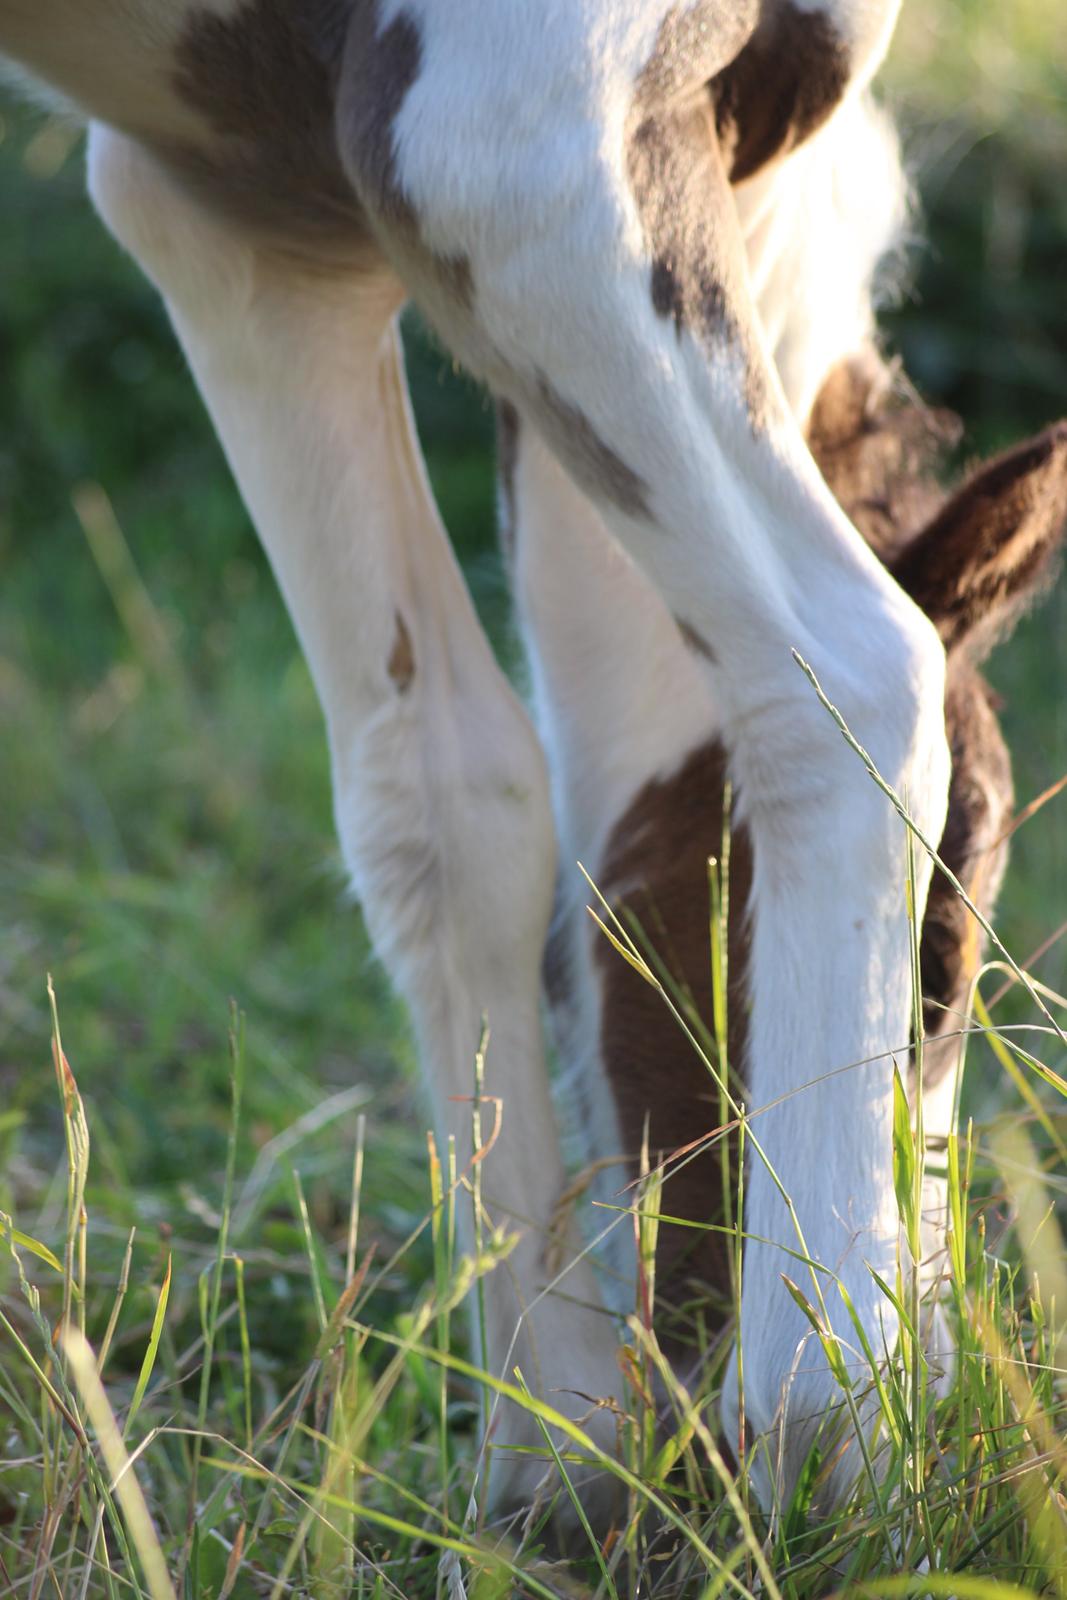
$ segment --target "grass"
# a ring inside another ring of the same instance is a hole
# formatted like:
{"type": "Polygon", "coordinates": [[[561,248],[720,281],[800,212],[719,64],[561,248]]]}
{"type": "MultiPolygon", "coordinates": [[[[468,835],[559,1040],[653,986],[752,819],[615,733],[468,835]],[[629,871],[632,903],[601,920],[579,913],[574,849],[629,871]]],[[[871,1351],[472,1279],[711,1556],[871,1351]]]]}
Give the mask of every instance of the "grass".
{"type": "MultiPolygon", "coordinates": [[[[886,1367],[855,1332],[869,1369],[860,1373],[827,1331],[834,1279],[809,1267],[798,1228],[793,1291],[824,1347],[850,1412],[875,1417],[876,1457],[832,1517],[820,1510],[820,1488],[840,1449],[839,1429],[823,1433],[791,1501],[761,1520],[744,1469],[735,1477],[716,1444],[716,1373],[703,1391],[688,1394],[659,1350],[652,1329],[656,1232],[669,1224],[669,1181],[649,1167],[635,1198],[620,1202],[635,1218],[645,1271],[626,1346],[631,1387],[618,1460],[605,1456],[579,1426],[530,1396],[520,1372],[504,1384],[472,1368],[455,1346],[455,1314],[507,1252],[488,1218],[476,1259],[456,1252],[456,1208],[479,1204],[476,1165],[451,1146],[443,1164],[431,1140],[423,1214],[388,1260],[368,1235],[364,1179],[382,1160],[358,1130],[345,1226],[317,1227],[296,1165],[269,1206],[238,1168],[248,1050],[243,1018],[230,1019],[228,1141],[217,1187],[201,1196],[197,1242],[146,1228],[116,1239],[109,1204],[93,1190],[89,1120],[63,1044],[52,990],[52,1055],[66,1141],[45,1242],[0,1216],[10,1287],[0,1318],[6,1345],[0,1389],[10,1417],[0,1501],[0,1573],[11,1594],[77,1596],[405,1595],[671,1596],[872,1594],[1059,1595],[1067,1591],[1067,1452],[1063,1440],[1067,1275],[1053,1171],[1064,1155],[1066,1081],[1008,1033],[979,1029],[971,1049],[990,1047],[1020,1084],[1023,1106],[927,1155],[912,1129],[901,1089],[894,1165],[904,1241],[896,1283],[883,1288],[901,1312],[901,1346],[886,1367]],[[525,1518],[498,1525],[487,1517],[480,1440],[485,1409],[499,1393],[528,1406],[543,1423],[547,1485],[525,1518]],[[919,1284],[907,1261],[920,1259],[919,1217],[927,1161],[947,1169],[950,1224],[943,1294],[960,1344],[956,1375],[947,1394],[934,1387],[921,1346],[919,1284]],[[572,1477],[592,1461],[618,1477],[627,1499],[607,1539],[593,1533],[572,1477]],[[259,1321],[282,1297],[304,1312],[302,1355],[272,1351],[259,1321]],[[576,1548],[567,1563],[545,1558],[544,1525],[561,1496],[575,1508],[576,1548]],[[653,1377],[666,1397],[665,1426],[651,1427],[653,1377]],[[408,1277],[408,1295],[391,1302],[389,1285],[408,1277]]],[[[687,997],[673,994],[605,905],[606,933],[682,1020],[687,997]]],[[[1067,1000],[1046,990],[1044,1000],[1067,1021],[1067,1000]]],[[[994,963],[975,980],[978,992],[997,979],[994,963]]],[[[756,1121],[748,1126],[748,1146],[761,1158],[756,1121]]],[[[1054,1020],[1042,1042],[1060,1049],[1054,1020]]],[[[704,1060],[719,1077],[714,1047],[704,1060]]]]}
{"type": "MultiPolygon", "coordinates": [[[[925,1394],[918,1351],[906,1341],[884,1392],[882,1487],[864,1483],[831,1523],[816,1514],[817,1469],[775,1523],[745,1527],[745,1479],[730,1500],[717,1457],[714,1393],[682,1394],[649,1337],[646,1304],[629,1325],[632,1413],[624,1442],[627,1514],[604,1549],[587,1544],[565,1567],[547,1560],[543,1530],[491,1528],[474,1478],[484,1389],[467,1369],[462,1291],[475,1271],[500,1270],[490,1242],[474,1269],[456,1256],[455,1209],[473,1204],[468,1150],[427,1152],[404,1022],[377,969],[336,865],[322,728],[306,669],[155,300],[94,223],[82,195],[78,153],[64,130],[4,103],[0,113],[4,246],[0,254],[0,904],[0,1208],[31,1243],[0,1238],[0,1592],[21,1595],[266,1595],[576,1594],[887,1593],[891,1577],[914,1593],[995,1593],[1065,1589],[1063,1447],[1063,1104],[1022,1047],[1062,1074],[1059,1042],[1016,1030],[1036,1018],[1018,983],[993,1007],[1004,973],[990,970],[969,1051],[962,1140],[949,1152],[954,1228],[948,1295],[963,1338],[958,1383],[944,1400],[925,1394]],[[53,973],[76,1087],[55,1067],[46,973],[53,973]],[[654,1435],[643,1395],[655,1370],[674,1421],[654,1435]]],[[[890,315],[891,335],[926,392],[964,413],[971,451],[996,447],[1066,409],[1067,322],[1061,281],[1067,226],[1062,154],[1067,101],[1057,7],[1020,0],[1007,23],[975,0],[909,8],[890,79],[905,109],[933,242],[916,264],[916,290],[890,315]]],[[[493,534],[489,411],[413,327],[409,339],[417,407],[435,485],[491,637],[505,663],[515,664],[493,534]]],[[[993,662],[1022,805],[1067,771],[1067,586],[993,662]]],[[[1067,838],[1061,797],[1019,830],[997,929],[1037,983],[1067,991],[1065,943],[1029,960],[1062,920],[1067,838]]],[[[647,1174],[638,1224],[648,1252],[670,1209],[670,1184],[647,1174]]],[[[554,1433],[556,1489],[589,1445],[554,1433]]],[[[900,1131],[901,1204],[922,1166],[900,1131]]],[[[818,1321],[814,1286],[793,1274],[818,1321]]]]}

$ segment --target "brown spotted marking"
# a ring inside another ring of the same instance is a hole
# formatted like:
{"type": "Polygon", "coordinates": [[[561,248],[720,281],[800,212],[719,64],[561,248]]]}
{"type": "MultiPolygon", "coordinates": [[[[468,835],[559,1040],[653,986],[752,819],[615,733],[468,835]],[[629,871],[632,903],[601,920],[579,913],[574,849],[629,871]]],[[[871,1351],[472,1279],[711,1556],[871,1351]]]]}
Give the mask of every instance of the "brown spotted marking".
{"type": "Polygon", "coordinates": [[[316,262],[371,263],[378,254],[362,207],[342,166],[335,139],[334,106],[351,0],[309,0],[298,6],[287,0],[250,0],[226,16],[206,7],[193,7],[185,18],[173,53],[172,86],[183,102],[202,117],[210,136],[195,142],[170,143],[159,149],[175,171],[215,208],[249,226],[281,248],[316,262]]]}
{"type": "Polygon", "coordinates": [[[408,94],[422,70],[422,42],[417,23],[403,10],[383,29],[379,28],[380,0],[352,0],[352,17],[343,64],[336,119],[337,138],[347,169],[392,247],[406,255],[417,254],[458,306],[469,309],[475,296],[471,263],[463,255],[445,256],[430,250],[423,241],[417,212],[403,186],[396,167],[395,124],[408,94]]]}
{"type": "MultiPolygon", "coordinates": [[[[743,361],[745,402],[754,425],[760,426],[766,403],[759,356],[731,308],[743,301],[746,270],[736,226],[727,225],[728,185],[709,97],[691,92],[701,81],[696,67],[707,67],[707,39],[712,36],[706,7],[684,13],[672,11],[662,25],[653,51],[636,85],[627,132],[628,179],[642,225],[650,263],[650,294],[656,314],[672,321],[679,336],[685,329],[709,348],[730,344],[743,361]],[[698,39],[706,53],[695,53],[698,39]]],[[[734,26],[713,34],[726,60],[752,31],[743,7],[714,8],[715,31],[724,27],[727,16],[734,26]]]]}
{"type": "Polygon", "coordinates": [[[576,407],[567,401],[540,374],[536,390],[540,420],[549,443],[591,494],[605,498],[625,515],[636,517],[649,517],[648,486],[637,472],[609,445],[601,438],[587,417],[576,407]]]}
{"type": "Polygon", "coordinates": [[[395,615],[395,636],[387,667],[389,675],[399,692],[403,694],[408,691],[415,677],[416,671],[415,654],[410,632],[404,617],[398,610],[395,615]]]}
{"type": "MultiPolygon", "coordinates": [[[[614,826],[597,873],[598,885],[618,910],[632,912],[650,945],[677,983],[687,989],[709,1034],[712,1027],[707,858],[721,854],[726,760],[721,745],[713,741],[692,752],[675,775],[647,783],[614,826]]],[[[652,1157],[679,1149],[720,1125],[719,1089],[658,994],[598,936],[595,951],[601,989],[601,1050],[619,1114],[625,1150],[637,1155],[647,1114],[652,1157]]],[[[662,1224],[657,1255],[657,1296],[665,1307],[678,1309],[688,1297],[691,1279],[703,1285],[700,1297],[705,1313],[710,1309],[704,1290],[711,1290],[711,1325],[728,1314],[729,1267],[724,1235],[662,1224]]],[[[730,871],[728,1052],[734,1067],[743,1061],[747,1028],[748,905],[752,873],[751,847],[744,828],[733,830],[730,871]]],[[[663,1187],[663,1209],[666,1214],[701,1223],[722,1222],[720,1144],[679,1166],[663,1187]]]]}
{"type": "Polygon", "coordinates": [[[825,123],[843,97],[852,72],[849,55],[828,17],[817,11],[803,11],[786,0],[768,9],[761,24],[739,55],[710,83],[716,126],[731,183],[740,183],[800,145],[825,123]]]}

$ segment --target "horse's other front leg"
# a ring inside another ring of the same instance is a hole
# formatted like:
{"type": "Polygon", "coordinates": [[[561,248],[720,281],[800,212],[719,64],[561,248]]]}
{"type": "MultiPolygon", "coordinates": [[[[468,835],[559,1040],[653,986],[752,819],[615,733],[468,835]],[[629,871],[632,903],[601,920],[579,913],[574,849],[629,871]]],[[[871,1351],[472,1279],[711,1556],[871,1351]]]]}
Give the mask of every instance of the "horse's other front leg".
{"type": "MultiPolygon", "coordinates": [[[[496,1227],[519,1235],[519,1243],[486,1276],[487,1340],[477,1358],[507,1380],[518,1363],[534,1391],[574,1416],[589,1413],[591,1398],[616,1393],[615,1337],[587,1260],[573,1262],[550,1294],[544,1253],[565,1179],[546,1073],[539,1008],[540,961],[552,899],[555,850],[544,759],[530,723],[492,657],[429,494],[412,424],[395,323],[403,287],[370,245],[348,269],[270,248],[199,204],[154,156],[120,136],[96,126],[91,139],[91,183],[99,211],[161,291],[282,589],[314,678],[327,721],[338,832],[376,950],[411,1010],[440,1140],[454,1134],[467,1189],[456,1199],[465,1249],[475,1239],[469,1200],[475,1059],[484,1016],[491,1030],[484,1091],[500,1109],[499,1133],[482,1166],[487,1241],[496,1227]]],[[[491,1475],[500,1497],[523,1501],[545,1469],[543,1460],[503,1452],[491,1475]]],[[[498,1412],[493,1443],[543,1444],[533,1420],[508,1406],[498,1412]]],[[[593,1428],[612,1447],[615,1421],[602,1411],[593,1428]]],[[[491,1103],[480,1119],[487,1140],[497,1119],[491,1103]]]]}
{"type": "MultiPolygon", "coordinates": [[[[619,13],[590,3],[533,11],[520,4],[442,8],[418,0],[401,10],[383,5],[349,40],[338,123],[345,161],[389,254],[459,354],[537,426],[698,648],[718,707],[742,819],[753,843],[749,1104],[753,1115],[742,1311],[746,1418],[765,1444],[763,1487],[769,1501],[780,1455],[784,1485],[793,1484],[815,1431],[842,1400],[820,1347],[780,1279],[799,1274],[862,1385],[865,1366],[833,1277],[843,1281],[876,1349],[895,1341],[895,1317],[868,1270],[893,1275],[898,1231],[891,1167],[892,1058],[908,1048],[910,997],[903,826],[819,703],[792,652],[808,661],[854,732],[933,838],[943,823],[949,771],[943,724],[944,653],[932,627],[883,570],[831,496],[810,457],[768,357],[750,298],[738,218],[705,85],[739,59],[757,23],[755,12],[705,5],[680,13],[649,1],[619,13]]],[[[829,95],[846,92],[850,60],[846,38],[844,79],[825,79],[829,95]]],[[[930,874],[920,865],[920,901],[930,874]]]]}

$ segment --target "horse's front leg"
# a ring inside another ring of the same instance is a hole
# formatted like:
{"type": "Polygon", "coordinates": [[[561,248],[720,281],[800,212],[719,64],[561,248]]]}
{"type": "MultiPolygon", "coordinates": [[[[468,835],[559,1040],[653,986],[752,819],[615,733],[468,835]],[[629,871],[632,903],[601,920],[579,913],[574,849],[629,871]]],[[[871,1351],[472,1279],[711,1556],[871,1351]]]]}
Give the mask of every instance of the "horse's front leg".
{"type": "MultiPolygon", "coordinates": [[[[816,1427],[842,1399],[822,1353],[780,1278],[799,1275],[862,1381],[850,1320],[832,1280],[840,1276],[877,1349],[895,1339],[895,1318],[867,1269],[892,1275],[898,1232],[891,1169],[891,1059],[907,1047],[911,1003],[902,824],[819,703],[792,652],[808,660],[850,726],[931,837],[939,836],[949,779],[943,720],[944,653],[933,629],[879,565],[825,488],[781,393],[750,300],[737,215],[704,85],[741,57],[756,17],[707,5],[682,14],[648,2],[618,15],[590,5],[553,6],[550,18],[519,4],[442,8],[418,1],[351,35],[338,117],[343,156],[390,255],[458,352],[538,427],[699,648],[720,715],[740,812],[753,844],[749,1106],[753,1113],[742,1314],[747,1419],[793,1482],[816,1427]]],[[[929,875],[920,863],[920,901],[929,875]]]]}
{"type": "MultiPolygon", "coordinates": [[[[376,950],[410,1008],[441,1140],[454,1134],[465,1189],[456,1199],[465,1249],[475,1240],[470,1210],[472,1099],[482,1018],[491,1028],[481,1123],[488,1141],[500,1110],[499,1134],[481,1166],[487,1241],[497,1226],[520,1240],[485,1278],[486,1344],[478,1358],[510,1382],[517,1363],[538,1395],[576,1416],[620,1388],[611,1321],[600,1309],[591,1267],[579,1258],[547,1293],[546,1247],[565,1180],[545,1065],[539,1007],[540,962],[552,899],[555,851],[544,759],[530,723],[492,657],[430,497],[413,429],[394,319],[404,292],[388,266],[370,250],[349,270],[262,248],[243,228],[201,207],[151,154],[98,126],[91,140],[91,183],[99,211],[161,291],[278,579],[315,680],[328,727],[338,831],[376,950]]],[[[545,1471],[543,1460],[504,1453],[492,1475],[500,1496],[522,1500],[545,1471]]],[[[543,1445],[533,1420],[506,1406],[497,1416],[493,1442],[543,1445]]],[[[602,1411],[592,1427],[611,1448],[615,1421],[602,1411]]]]}

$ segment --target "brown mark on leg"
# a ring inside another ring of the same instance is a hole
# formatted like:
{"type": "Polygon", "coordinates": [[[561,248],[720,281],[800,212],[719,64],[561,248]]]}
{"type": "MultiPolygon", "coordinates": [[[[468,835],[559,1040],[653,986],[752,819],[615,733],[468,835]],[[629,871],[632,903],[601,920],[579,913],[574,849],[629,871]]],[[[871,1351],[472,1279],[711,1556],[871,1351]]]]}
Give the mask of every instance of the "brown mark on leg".
{"type": "Polygon", "coordinates": [[[538,378],[536,390],[540,421],[549,444],[589,492],[608,501],[624,514],[635,517],[650,517],[647,485],[638,473],[603,440],[585,415],[559,395],[542,375],[538,378]]]}
{"type": "MultiPolygon", "coordinates": [[[[712,1036],[709,856],[721,856],[723,839],[722,797],[727,775],[725,752],[712,740],[691,753],[673,775],[647,783],[614,826],[596,875],[598,886],[626,922],[630,914],[640,925],[639,945],[644,943],[685,993],[707,1031],[712,1036]]],[[[660,997],[602,938],[597,938],[596,959],[601,988],[601,1055],[619,1113],[625,1148],[636,1160],[647,1116],[652,1159],[679,1150],[718,1127],[724,1119],[717,1085],[660,997]]],[[[670,1323],[670,1309],[693,1297],[687,1286],[692,1279],[712,1290],[712,1325],[721,1325],[729,1313],[729,1240],[722,1234],[663,1224],[660,1229],[657,1262],[657,1296],[670,1323]]],[[[747,1026],[748,905],[752,878],[752,851],[745,828],[733,829],[730,864],[728,1050],[734,1087],[743,1064],[747,1026]]],[[[718,1144],[679,1164],[663,1185],[663,1213],[703,1224],[723,1222],[722,1146],[718,1144]]],[[[736,1142],[730,1141],[732,1183],[736,1185],[736,1142]]]]}
{"type": "Polygon", "coordinates": [[[396,163],[395,124],[407,96],[422,70],[422,40],[416,21],[402,10],[384,29],[380,29],[380,0],[352,0],[352,14],[337,100],[336,135],[347,168],[371,212],[392,245],[405,255],[417,254],[457,304],[466,309],[474,302],[474,282],[470,263],[464,256],[440,255],[430,249],[422,238],[418,214],[400,179],[396,163]]]}
{"type": "Polygon", "coordinates": [[[716,126],[731,183],[740,183],[802,143],[824,124],[843,97],[851,75],[850,57],[829,19],[818,12],[804,12],[787,1],[768,10],[762,23],[737,58],[711,81],[710,87],[716,126]]]}
{"type": "Polygon", "coordinates": [[[387,667],[389,675],[401,694],[406,693],[414,679],[416,672],[416,665],[414,649],[409,629],[402,614],[397,610],[395,618],[395,636],[387,667]]]}
{"type": "MultiPolygon", "coordinates": [[[[729,345],[743,363],[745,402],[754,426],[761,426],[766,402],[758,358],[732,309],[745,293],[745,268],[734,218],[727,213],[728,185],[710,100],[692,76],[704,58],[690,41],[688,23],[706,50],[707,29],[722,22],[699,9],[681,16],[673,11],[664,22],[654,50],[637,83],[627,130],[628,175],[650,257],[650,295],[658,316],[672,319],[679,337],[685,329],[716,355],[729,345]]],[[[752,29],[742,15],[734,30],[738,50],[752,29]]]]}

